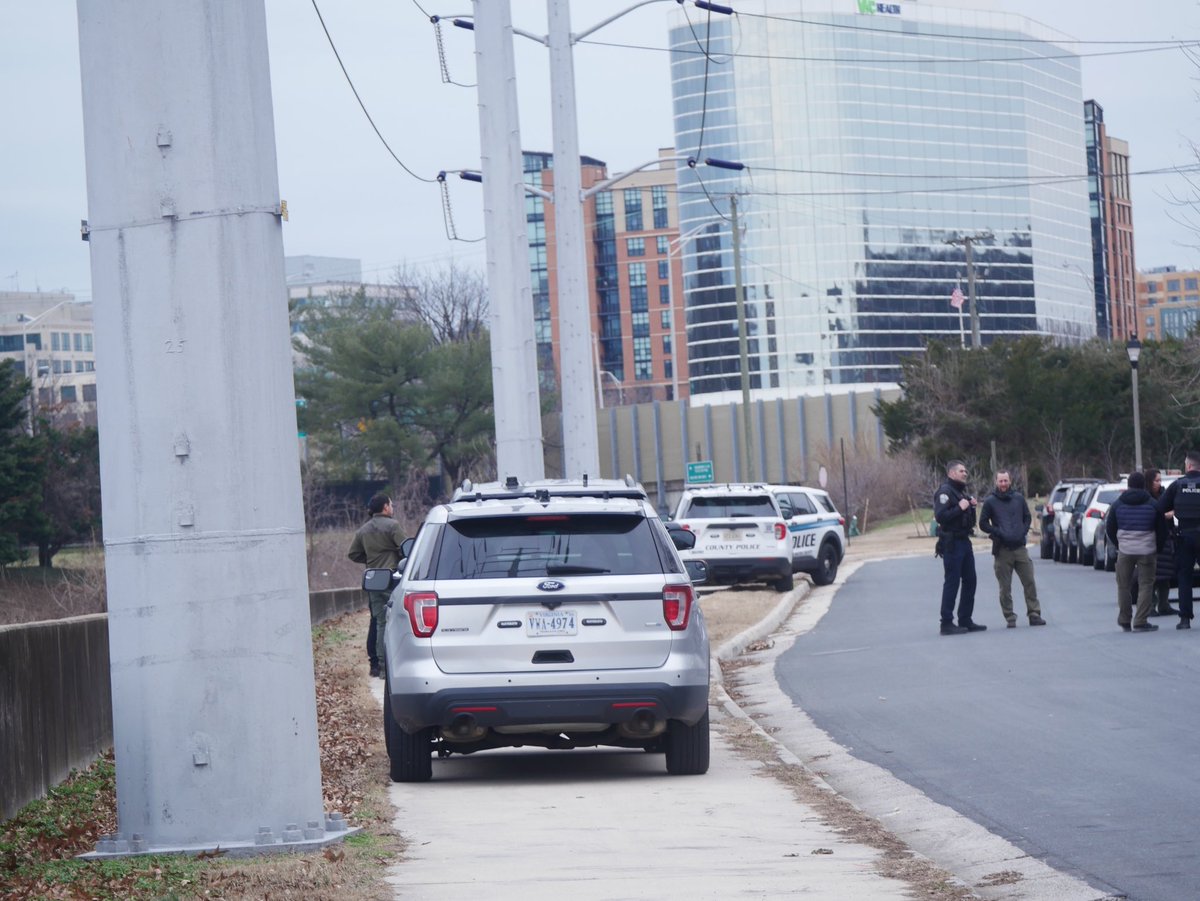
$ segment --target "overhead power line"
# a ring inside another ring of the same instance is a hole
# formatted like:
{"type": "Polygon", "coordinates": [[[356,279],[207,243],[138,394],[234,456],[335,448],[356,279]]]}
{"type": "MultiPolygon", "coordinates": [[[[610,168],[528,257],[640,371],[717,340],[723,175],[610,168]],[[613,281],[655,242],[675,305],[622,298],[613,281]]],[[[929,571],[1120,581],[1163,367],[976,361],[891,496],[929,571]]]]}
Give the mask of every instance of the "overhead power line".
{"type": "Polygon", "coordinates": [[[904,38],[942,38],[987,43],[1042,43],[1088,45],[1122,45],[1126,46],[1149,45],[1176,45],[1196,42],[1191,40],[1167,39],[1136,40],[1130,39],[1101,39],[1043,38],[1031,36],[1007,36],[921,31],[910,32],[880,27],[769,14],[738,11],[738,15],[755,18],[815,26],[844,31],[877,33],[904,38]]]}
{"type": "MultiPolygon", "coordinates": [[[[983,57],[929,57],[855,56],[843,54],[836,56],[797,56],[784,54],[756,53],[734,51],[727,55],[737,58],[806,62],[903,65],[923,64],[1020,63],[1121,56],[1179,50],[1186,51],[1200,49],[1200,39],[1174,42],[1167,45],[1121,50],[1107,50],[1091,52],[1068,52],[1060,54],[1028,54],[1017,56],[983,57]]],[[[599,46],[646,51],[697,55],[703,52],[682,47],[676,48],[585,39],[578,42],[599,46]]]]}
{"type": "Polygon", "coordinates": [[[341,70],[359,105],[375,133],[387,151],[401,168],[413,178],[425,183],[435,183],[436,179],[423,177],[413,171],[398,156],[384,137],[373,119],[352,80],[332,38],[316,0],[310,0],[341,70]]]}

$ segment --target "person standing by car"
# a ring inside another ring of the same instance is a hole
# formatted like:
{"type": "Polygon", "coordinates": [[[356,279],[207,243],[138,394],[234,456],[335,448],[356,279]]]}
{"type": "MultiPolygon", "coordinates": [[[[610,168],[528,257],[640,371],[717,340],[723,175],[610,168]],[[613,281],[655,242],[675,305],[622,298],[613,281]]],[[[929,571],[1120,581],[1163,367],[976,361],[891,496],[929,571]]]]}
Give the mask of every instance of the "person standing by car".
{"type": "Polygon", "coordinates": [[[951,460],[947,466],[947,476],[934,495],[934,513],[938,528],[938,554],[943,558],[944,580],[940,612],[941,622],[940,631],[944,636],[985,630],[986,626],[974,622],[972,618],[977,580],[973,549],[970,538],[975,526],[977,501],[967,491],[967,468],[961,460],[951,460]],[[958,625],[954,624],[955,601],[958,596],[958,625]]]}
{"type": "Polygon", "coordinates": [[[1165,518],[1145,488],[1145,478],[1142,472],[1133,472],[1128,477],[1127,488],[1114,503],[1108,512],[1105,534],[1118,551],[1116,567],[1118,611],[1118,624],[1126,631],[1155,631],[1159,626],[1146,622],[1153,600],[1156,556],[1166,537],[1165,518]],[[1132,598],[1131,583],[1136,568],[1138,576],[1137,606],[1131,621],[1132,598]]]}
{"type": "Polygon", "coordinates": [[[1000,469],[995,476],[995,488],[984,500],[979,517],[979,528],[991,537],[993,546],[994,572],[998,582],[1000,603],[1008,628],[1015,628],[1017,619],[1013,609],[1012,592],[1012,577],[1015,570],[1021,583],[1030,626],[1044,625],[1034,579],[1033,566],[1026,547],[1027,537],[1032,521],[1027,501],[1021,493],[1012,489],[1011,474],[1007,469],[1000,469]]]}
{"type": "Polygon", "coordinates": [[[1190,629],[1193,616],[1193,572],[1197,559],[1198,546],[1200,542],[1200,450],[1187,451],[1185,462],[1186,474],[1171,483],[1158,501],[1158,509],[1165,514],[1172,513],[1178,525],[1178,539],[1175,544],[1175,559],[1179,590],[1179,608],[1180,620],[1176,629],[1190,629]]]}
{"type": "MultiPolygon", "coordinates": [[[[1175,569],[1174,544],[1172,524],[1167,521],[1168,537],[1157,554],[1155,570],[1154,599],[1150,616],[1177,615],[1179,611],[1169,605],[1170,581],[1175,569]]],[[[1161,470],[1152,468],[1145,470],[1146,489],[1157,504],[1163,493],[1161,470]]]]}
{"type": "MultiPolygon", "coordinates": [[[[367,508],[372,517],[356,531],[347,556],[351,561],[365,565],[369,569],[395,569],[403,555],[400,547],[406,536],[398,522],[393,517],[393,507],[391,499],[385,494],[379,493],[370,498],[367,508]]],[[[381,666],[385,658],[385,648],[386,606],[391,593],[384,591],[370,591],[368,595],[370,613],[374,624],[376,657],[371,662],[370,674],[377,677],[382,675],[381,666]]]]}

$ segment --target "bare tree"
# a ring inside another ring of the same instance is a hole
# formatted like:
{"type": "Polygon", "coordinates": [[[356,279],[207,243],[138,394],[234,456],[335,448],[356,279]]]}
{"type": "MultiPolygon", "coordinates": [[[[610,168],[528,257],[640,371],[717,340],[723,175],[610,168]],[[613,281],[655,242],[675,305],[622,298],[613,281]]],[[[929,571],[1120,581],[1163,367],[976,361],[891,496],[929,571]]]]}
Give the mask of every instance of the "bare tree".
{"type": "Polygon", "coordinates": [[[437,344],[460,343],[476,337],[487,327],[488,303],[485,278],[482,272],[464,267],[452,261],[441,268],[418,268],[402,265],[394,273],[393,282],[399,288],[400,306],[407,314],[428,326],[437,344]]]}

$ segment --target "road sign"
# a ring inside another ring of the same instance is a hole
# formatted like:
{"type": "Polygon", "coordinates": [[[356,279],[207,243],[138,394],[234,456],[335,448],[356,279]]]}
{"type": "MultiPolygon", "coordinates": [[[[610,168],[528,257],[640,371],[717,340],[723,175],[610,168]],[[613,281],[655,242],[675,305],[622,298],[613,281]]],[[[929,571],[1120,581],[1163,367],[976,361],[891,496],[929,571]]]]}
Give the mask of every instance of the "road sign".
{"type": "Polygon", "coordinates": [[[712,460],[706,460],[704,461],[688,461],[687,466],[686,479],[687,483],[711,483],[714,479],[714,472],[712,460]]]}

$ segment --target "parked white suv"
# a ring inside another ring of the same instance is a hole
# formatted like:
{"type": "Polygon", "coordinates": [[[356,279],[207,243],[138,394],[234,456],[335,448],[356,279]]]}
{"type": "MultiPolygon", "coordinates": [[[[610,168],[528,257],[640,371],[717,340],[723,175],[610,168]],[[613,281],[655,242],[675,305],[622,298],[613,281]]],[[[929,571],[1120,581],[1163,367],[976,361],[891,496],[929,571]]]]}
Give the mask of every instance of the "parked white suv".
{"type": "Polygon", "coordinates": [[[844,527],[845,521],[826,490],[800,486],[778,485],[765,486],[776,498],[787,526],[791,542],[793,572],[809,573],[815,585],[829,585],[835,580],[838,567],[844,556],[846,543],[844,527]]]}
{"type": "Polygon", "coordinates": [[[450,502],[432,508],[414,539],[405,542],[402,574],[368,569],[363,588],[392,591],[386,631],[384,727],[392,780],[408,783],[432,778],[432,755],[463,754],[506,746],[566,748],[605,745],[664,752],[669,774],[703,774],[709,767],[709,641],[692,582],[703,581],[704,564],[684,565],[677,549],[690,547],[695,538],[678,528],[672,534],[657,515],[640,484],[613,480],[518,482],[513,478],[503,484],[463,485],[450,502]]]}
{"type": "Polygon", "coordinates": [[[788,528],[774,494],[764,484],[710,484],[691,486],[683,491],[672,520],[697,536],[694,547],[681,553],[685,560],[703,560],[708,566],[707,578],[712,583],[730,584],[765,581],[781,592],[794,588],[791,541],[788,528]]]}

